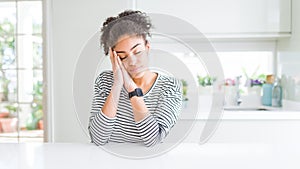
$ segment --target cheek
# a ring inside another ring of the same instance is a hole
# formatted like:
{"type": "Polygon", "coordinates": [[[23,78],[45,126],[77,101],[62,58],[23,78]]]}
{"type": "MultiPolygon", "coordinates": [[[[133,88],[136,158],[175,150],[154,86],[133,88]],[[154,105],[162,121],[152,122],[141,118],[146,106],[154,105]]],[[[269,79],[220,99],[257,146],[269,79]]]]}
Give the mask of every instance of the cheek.
{"type": "Polygon", "coordinates": [[[149,60],[149,57],[148,56],[144,56],[141,60],[141,62],[145,63],[143,64],[148,64],[149,60]]]}
{"type": "Polygon", "coordinates": [[[123,63],[124,68],[125,68],[127,71],[129,67],[127,63],[123,63]]]}

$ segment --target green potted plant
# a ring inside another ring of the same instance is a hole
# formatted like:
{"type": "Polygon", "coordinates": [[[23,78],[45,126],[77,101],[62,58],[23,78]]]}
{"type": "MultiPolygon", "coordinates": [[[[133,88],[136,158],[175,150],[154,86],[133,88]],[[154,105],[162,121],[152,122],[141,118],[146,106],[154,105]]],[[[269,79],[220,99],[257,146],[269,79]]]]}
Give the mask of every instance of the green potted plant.
{"type": "Polygon", "coordinates": [[[183,79],[181,79],[182,87],[183,97],[182,102],[183,100],[183,106],[184,108],[187,107],[187,103],[188,99],[187,95],[188,85],[187,81],[183,79]]]}
{"type": "Polygon", "coordinates": [[[1,110],[2,113],[0,114],[5,114],[7,115],[1,118],[0,119],[2,133],[3,132],[7,133],[12,132],[16,132],[17,130],[17,123],[18,121],[16,115],[17,117],[17,113],[19,110],[19,108],[17,104],[9,104],[4,107],[6,108],[1,110]]]}
{"type": "Polygon", "coordinates": [[[43,92],[42,88],[43,86],[41,81],[39,81],[35,83],[33,89],[33,100],[31,105],[32,111],[28,119],[27,120],[26,125],[26,129],[28,130],[43,129],[43,113],[42,98],[43,92]]]}
{"type": "Polygon", "coordinates": [[[217,78],[216,77],[208,76],[210,75],[203,76],[197,75],[198,82],[199,86],[199,93],[202,94],[212,94],[213,90],[213,85],[217,78]]]}
{"type": "Polygon", "coordinates": [[[7,77],[5,69],[9,65],[15,62],[14,49],[15,51],[15,39],[13,35],[14,33],[14,27],[12,23],[7,19],[4,19],[0,24],[0,30],[1,34],[0,43],[0,101],[8,101],[8,95],[9,91],[8,88],[10,81],[7,77]]]}
{"type": "Polygon", "coordinates": [[[188,85],[186,80],[182,79],[181,79],[183,90],[183,99],[184,101],[188,101],[187,94],[188,85]]]}
{"type": "Polygon", "coordinates": [[[11,80],[8,80],[3,70],[2,68],[1,70],[1,63],[0,66],[0,74],[1,74],[0,78],[0,82],[1,86],[0,84],[1,89],[0,94],[0,101],[4,102],[2,101],[8,101],[8,92],[9,94],[8,88],[10,81],[11,80]]]}
{"type": "Polygon", "coordinates": [[[18,110],[18,105],[9,103],[9,99],[8,94],[9,96],[9,90],[8,90],[10,82],[9,78],[6,73],[7,73],[6,69],[15,62],[15,48],[14,25],[8,19],[4,19],[0,24],[0,30],[1,34],[0,43],[0,93],[1,111],[1,115],[0,122],[2,127],[2,131],[5,132],[15,132],[17,129],[17,121],[16,114],[18,110]]]}
{"type": "Polygon", "coordinates": [[[265,82],[266,76],[265,74],[261,74],[257,75],[257,71],[259,70],[259,66],[257,66],[254,72],[251,76],[248,75],[244,67],[243,70],[242,68],[244,74],[246,78],[245,87],[247,87],[247,91],[248,95],[250,94],[254,94],[260,96],[261,94],[261,90],[262,86],[265,82]]]}

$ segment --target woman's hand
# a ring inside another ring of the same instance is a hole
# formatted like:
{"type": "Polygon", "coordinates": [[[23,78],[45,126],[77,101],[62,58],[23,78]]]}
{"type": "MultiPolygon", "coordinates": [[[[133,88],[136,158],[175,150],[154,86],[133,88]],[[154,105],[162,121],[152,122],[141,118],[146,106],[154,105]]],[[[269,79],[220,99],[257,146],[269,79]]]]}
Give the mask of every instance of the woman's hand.
{"type": "Polygon", "coordinates": [[[124,86],[128,92],[130,92],[137,88],[137,86],[133,80],[128,73],[124,66],[119,57],[117,57],[117,61],[122,73],[124,84],[124,86]]]}
{"type": "Polygon", "coordinates": [[[111,49],[113,48],[110,48],[109,51],[110,58],[112,66],[113,73],[114,79],[114,85],[117,87],[121,88],[124,82],[122,73],[118,60],[120,60],[116,52],[111,49]]]}

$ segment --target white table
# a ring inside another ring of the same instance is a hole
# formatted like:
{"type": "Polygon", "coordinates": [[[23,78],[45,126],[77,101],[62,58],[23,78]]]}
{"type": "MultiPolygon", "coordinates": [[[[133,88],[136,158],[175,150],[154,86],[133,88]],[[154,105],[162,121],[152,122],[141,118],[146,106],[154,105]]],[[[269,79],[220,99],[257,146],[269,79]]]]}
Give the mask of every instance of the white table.
{"type": "MultiPolygon", "coordinates": [[[[207,169],[291,169],[300,169],[300,145],[284,144],[219,144],[207,143],[203,145],[199,145],[195,143],[182,143],[170,151],[162,155],[148,159],[139,160],[129,159],[118,157],[107,152],[102,149],[91,144],[67,143],[30,143],[22,144],[0,144],[0,169],[91,169],[95,168],[104,169],[113,169],[118,168],[127,169],[163,169],[167,168],[174,169],[200,168],[207,169]]],[[[130,149],[129,145],[118,146],[121,148],[125,147],[130,149]]]]}

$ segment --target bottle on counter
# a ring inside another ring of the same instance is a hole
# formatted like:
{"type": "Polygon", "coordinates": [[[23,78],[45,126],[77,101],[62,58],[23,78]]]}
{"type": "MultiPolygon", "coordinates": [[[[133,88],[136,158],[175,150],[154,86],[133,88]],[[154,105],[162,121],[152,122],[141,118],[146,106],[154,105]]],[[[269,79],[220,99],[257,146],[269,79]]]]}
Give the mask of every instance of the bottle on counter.
{"type": "Polygon", "coordinates": [[[272,90],[272,106],[275,107],[281,107],[282,105],[282,87],[279,79],[277,78],[276,77],[272,90]]]}
{"type": "Polygon", "coordinates": [[[273,90],[274,76],[272,75],[267,75],[266,81],[267,82],[263,84],[262,89],[263,93],[262,98],[262,104],[266,106],[272,106],[272,94],[273,90]]]}

